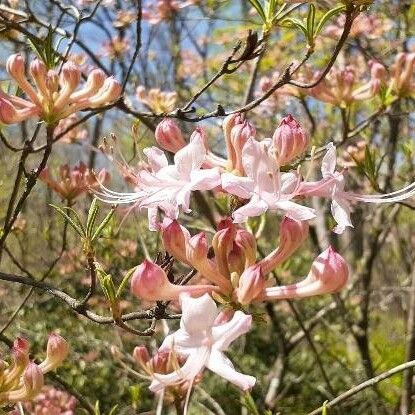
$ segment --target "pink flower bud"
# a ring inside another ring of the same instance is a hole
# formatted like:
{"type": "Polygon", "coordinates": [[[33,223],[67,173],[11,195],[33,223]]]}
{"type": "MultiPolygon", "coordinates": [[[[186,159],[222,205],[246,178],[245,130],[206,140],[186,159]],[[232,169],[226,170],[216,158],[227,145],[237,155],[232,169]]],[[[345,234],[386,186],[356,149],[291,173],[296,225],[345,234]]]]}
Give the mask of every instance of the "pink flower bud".
{"type": "Polygon", "coordinates": [[[61,78],[61,82],[64,87],[68,87],[69,89],[73,91],[78,85],[81,79],[81,72],[78,66],[71,62],[66,62],[62,67],[61,78]]]}
{"type": "Polygon", "coordinates": [[[155,132],[155,137],[157,142],[159,146],[165,150],[175,153],[186,145],[186,143],[184,139],[181,131],[177,124],[174,120],[168,118],[164,118],[157,126],[155,132]]]}
{"type": "Polygon", "coordinates": [[[44,97],[49,97],[50,93],[47,88],[46,82],[48,70],[44,62],[36,58],[30,65],[30,72],[33,79],[37,87],[40,92],[44,97]]]}
{"type": "Polygon", "coordinates": [[[39,366],[43,373],[46,373],[54,369],[60,365],[67,356],[69,352],[69,348],[68,344],[64,338],[54,332],[49,335],[47,346],[47,352],[46,358],[39,366]]]}
{"type": "Polygon", "coordinates": [[[215,263],[207,258],[209,249],[206,236],[203,232],[202,232],[190,238],[186,248],[187,261],[205,277],[220,287],[222,291],[229,292],[232,288],[229,280],[219,270],[215,263]]]}
{"type": "Polygon", "coordinates": [[[186,244],[190,238],[190,234],[187,229],[180,225],[177,220],[173,220],[166,217],[161,225],[161,232],[163,244],[166,251],[177,259],[182,262],[187,263],[186,250],[186,244]]]}
{"type": "Polygon", "coordinates": [[[151,360],[151,362],[152,370],[156,373],[167,373],[168,371],[168,365],[169,361],[170,353],[166,351],[158,351],[151,360]]]}
{"type": "Polygon", "coordinates": [[[256,240],[253,234],[248,231],[244,229],[239,229],[236,233],[235,239],[235,243],[241,248],[244,254],[245,258],[245,267],[253,265],[256,261],[256,255],[257,247],[256,240]]]}
{"type": "Polygon", "coordinates": [[[145,367],[147,362],[151,359],[150,355],[146,346],[137,346],[136,348],[135,346],[133,353],[133,357],[138,364],[142,367],[145,367]]]}
{"type": "Polygon", "coordinates": [[[0,123],[7,124],[11,124],[18,123],[22,121],[32,117],[38,115],[38,109],[34,106],[29,106],[30,104],[28,102],[28,107],[20,109],[18,109],[7,99],[0,96],[0,123]]]}
{"type": "Polygon", "coordinates": [[[236,231],[236,227],[231,223],[229,227],[220,230],[216,232],[213,238],[212,242],[212,246],[214,250],[215,255],[215,259],[221,273],[229,276],[228,257],[229,254],[233,248],[236,231]]]}
{"type": "Polygon", "coordinates": [[[249,304],[262,293],[266,286],[266,282],[261,270],[261,266],[258,264],[251,266],[244,271],[240,277],[238,287],[236,290],[236,294],[238,302],[243,305],[249,304]]]}
{"type": "Polygon", "coordinates": [[[286,286],[279,286],[266,289],[262,299],[276,299],[299,298],[307,297],[317,295],[332,293],[339,291],[346,285],[348,278],[348,268],[346,262],[341,255],[334,251],[333,247],[330,247],[320,254],[314,261],[307,277],[299,283],[286,286]]]}
{"type": "Polygon", "coordinates": [[[283,119],[273,134],[272,141],[276,154],[277,160],[280,165],[284,165],[288,164],[303,153],[309,145],[309,138],[300,125],[291,115],[289,115],[283,119]]]}
{"type": "Polygon", "coordinates": [[[131,290],[134,295],[141,299],[148,301],[165,301],[177,299],[181,293],[187,293],[193,295],[201,295],[207,292],[211,292],[214,288],[213,286],[205,285],[185,286],[175,285],[170,282],[164,270],[159,266],[148,260],[145,260],[142,264],[138,266],[133,275],[131,282],[131,290]]]}
{"type": "Polygon", "coordinates": [[[205,232],[200,232],[189,239],[187,246],[186,255],[189,261],[192,265],[196,267],[203,264],[207,260],[208,248],[207,238],[205,232]]]}
{"type": "Polygon", "coordinates": [[[231,142],[234,150],[235,158],[235,164],[231,167],[243,176],[244,172],[242,162],[242,151],[244,146],[249,138],[254,138],[256,134],[256,128],[248,121],[246,120],[241,123],[234,125],[231,131],[231,142]]]}
{"type": "Polygon", "coordinates": [[[122,86],[115,78],[111,76],[105,80],[104,84],[99,90],[96,95],[92,96],[88,101],[88,105],[92,108],[97,108],[104,105],[109,104],[116,101],[120,98],[122,90],[122,86]]]}
{"type": "Polygon", "coordinates": [[[33,362],[30,362],[27,367],[24,373],[23,378],[23,382],[25,389],[26,396],[25,396],[24,400],[31,399],[37,395],[41,390],[44,384],[44,380],[43,373],[39,366],[33,362]]]}
{"type": "Polygon", "coordinates": [[[190,137],[190,141],[192,141],[197,138],[196,137],[200,138],[203,143],[206,150],[207,151],[209,147],[208,144],[208,138],[206,133],[204,129],[200,127],[197,127],[192,133],[190,137]]]}
{"type": "Polygon", "coordinates": [[[265,257],[260,263],[261,265],[263,274],[266,275],[293,254],[302,244],[308,236],[309,226],[307,221],[299,221],[288,217],[284,217],[280,225],[279,233],[280,235],[280,242],[278,248],[265,257]]]}
{"type": "Polygon", "coordinates": [[[226,144],[228,161],[229,167],[232,170],[236,163],[236,158],[235,151],[233,147],[231,137],[231,133],[233,128],[239,121],[239,114],[231,114],[226,117],[223,122],[222,127],[224,134],[226,144]]]}
{"type": "Polygon", "coordinates": [[[35,105],[40,105],[40,102],[35,90],[30,84],[27,79],[25,73],[25,61],[23,57],[18,54],[14,54],[7,59],[6,68],[11,77],[13,77],[16,82],[19,86],[27,95],[32,101],[35,105]]]}
{"type": "Polygon", "coordinates": [[[76,92],[71,95],[71,102],[75,102],[83,99],[88,98],[96,94],[100,89],[103,85],[107,77],[104,72],[100,69],[94,69],[89,73],[86,84],[83,88],[76,92]]]}
{"type": "Polygon", "coordinates": [[[19,54],[13,54],[7,59],[6,66],[7,71],[16,81],[20,81],[23,78],[25,78],[25,59],[19,54]]]}

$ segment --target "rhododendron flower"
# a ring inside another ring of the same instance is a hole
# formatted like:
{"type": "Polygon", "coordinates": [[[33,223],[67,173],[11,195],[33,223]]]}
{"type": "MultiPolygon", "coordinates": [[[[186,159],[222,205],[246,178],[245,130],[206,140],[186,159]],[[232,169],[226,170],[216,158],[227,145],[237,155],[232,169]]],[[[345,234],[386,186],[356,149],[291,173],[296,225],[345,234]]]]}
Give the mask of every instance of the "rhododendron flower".
{"type": "Polygon", "coordinates": [[[38,117],[53,125],[58,121],[65,118],[74,113],[89,108],[98,108],[111,103],[119,99],[122,89],[121,84],[112,77],[107,77],[104,72],[98,69],[91,71],[84,86],[76,92],[81,80],[81,70],[77,65],[69,61],[63,64],[60,72],[50,69],[38,58],[30,63],[30,73],[34,86],[28,80],[25,73],[25,60],[21,55],[15,54],[8,58],[6,67],[8,72],[20,88],[26,95],[26,99],[0,92],[0,122],[7,124],[18,123],[27,119],[38,117]]]}
{"type": "Polygon", "coordinates": [[[182,316],[179,329],[172,334],[167,336],[160,347],[159,352],[172,351],[187,358],[186,362],[178,369],[168,374],[154,373],[150,388],[153,392],[157,392],[171,385],[176,385],[186,381],[192,383],[193,379],[206,367],[212,371],[245,391],[251,389],[257,381],[254,377],[237,372],[230,361],[224,354],[232,342],[249,330],[252,323],[252,317],[240,311],[236,311],[232,319],[225,323],[215,326],[215,321],[219,314],[216,304],[208,294],[198,298],[193,298],[185,294],[180,296],[180,301],[182,308],[182,316]]]}
{"type": "Polygon", "coordinates": [[[218,168],[208,169],[201,169],[206,155],[206,150],[202,139],[198,134],[191,138],[190,143],[177,152],[174,157],[174,164],[170,165],[164,153],[156,147],[147,148],[143,150],[147,157],[151,170],[140,170],[137,175],[136,191],[131,193],[122,193],[114,192],[104,187],[102,192],[97,192],[97,197],[108,203],[135,203],[138,207],[148,209],[149,213],[150,229],[158,229],[157,212],[160,208],[169,218],[177,218],[181,208],[184,212],[190,212],[190,200],[191,192],[197,190],[210,190],[220,185],[220,176],[218,168]]]}
{"type": "Polygon", "coordinates": [[[130,47],[130,39],[127,37],[118,37],[120,36],[112,38],[110,41],[104,43],[102,47],[102,51],[103,51],[102,55],[111,59],[117,59],[121,58],[129,51],[130,47]]]}
{"type": "Polygon", "coordinates": [[[70,128],[70,130],[62,136],[59,140],[60,143],[67,143],[69,144],[74,143],[79,140],[85,140],[88,135],[88,130],[78,125],[71,128],[70,127],[79,121],[79,119],[76,114],[72,114],[66,118],[61,120],[55,129],[55,135],[56,137],[65,132],[70,128]]]}
{"type": "Polygon", "coordinates": [[[68,165],[61,166],[59,170],[60,180],[56,180],[51,177],[48,166],[40,174],[39,178],[43,181],[53,190],[57,193],[64,199],[69,201],[73,200],[82,194],[100,186],[109,179],[109,173],[104,169],[102,169],[96,174],[91,170],[81,161],[79,165],[71,169],[68,165]]]}
{"type": "Polygon", "coordinates": [[[410,96],[415,95],[415,52],[411,53],[405,53],[401,52],[396,56],[394,64],[392,68],[392,73],[393,75],[390,84],[390,88],[400,97],[410,96]]]}
{"type": "Polygon", "coordinates": [[[292,172],[286,173],[280,173],[279,168],[274,156],[269,140],[265,140],[258,142],[253,139],[249,139],[243,149],[242,154],[242,164],[247,177],[241,177],[228,173],[222,174],[222,186],[224,190],[243,199],[250,199],[248,203],[235,211],[233,215],[235,222],[240,223],[250,217],[258,216],[264,213],[268,210],[276,210],[284,212],[288,216],[300,220],[307,220],[315,217],[314,210],[291,201],[295,195],[300,179],[297,173],[292,172]]]}
{"type": "Polygon", "coordinates": [[[143,11],[143,19],[147,20],[152,24],[157,24],[163,21],[168,20],[176,13],[180,10],[191,5],[195,3],[195,0],[182,1],[174,0],[156,0],[149,9],[143,11]]]}
{"type": "Polygon", "coordinates": [[[318,196],[332,199],[331,210],[333,216],[338,225],[332,230],[337,233],[342,233],[346,227],[353,227],[350,217],[351,211],[351,202],[382,203],[388,203],[401,201],[415,195],[415,183],[412,184],[398,191],[387,194],[379,195],[363,195],[351,192],[345,191],[345,179],[344,175],[345,171],[339,172],[336,171],[336,147],[331,143],[329,143],[327,151],[322,161],[321,170],[323,177],[321,181],[313,182],[302,182],[298,189],[298,194],[305,196],[318,196]]]}

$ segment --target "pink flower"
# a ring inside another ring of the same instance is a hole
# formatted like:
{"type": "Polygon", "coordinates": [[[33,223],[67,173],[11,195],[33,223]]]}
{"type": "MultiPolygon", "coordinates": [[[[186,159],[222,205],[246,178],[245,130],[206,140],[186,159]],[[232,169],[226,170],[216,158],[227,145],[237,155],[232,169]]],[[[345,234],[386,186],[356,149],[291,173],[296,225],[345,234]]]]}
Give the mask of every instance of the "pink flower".
{"type": "Polygon", "coordinates": [[[250,217],[258,216],[264,213],[268,210],[276,210],[284,212],[289,217],[300,220],[307,220],[315,217],[314,210],[290,201],[295,195],[299,182],[299,178],[297,174],[292,172],[286,173],[280,173],[278,166],[272,152],[269,139],[258,142],[253,139],[249,139],[243,149],[242,156],[242,163],[247,177],[241,177],[228,173],[222,174],[222,186],[224,190],[243,199],[249,199],[248,203],[236,210],[233,214],[234,222],[239,223],[250,217]]]}
{"type": "Polygon", "coordinates": [[[166,216],[174,219],[178,217],[180,209],[186,212],[190,212],[190,197],[193,190],[210,190],[220,185],[220,177],[218,168],[208,169],[201,169],[206,156],[206,150],[202,138],[198,134],[191,138],[190,143],[177,152],[174,157],[174,164],[169,165],[166,157],[162,151],[155,147],[147,148],[143,150],[147,157],[152,171],[142,169],[137,175],[136,191],[132,193],[117,193],[104,188],[102,192],[97,192],[98,198],[108,203],[134,203],[141,208],[148,209],[150,226],[152,230],[158,229],[157,214],[158,209],[162,210],[166,216]]]}
{"type": "Polygon", "coordinates": [[[178,369],[168,374],[154,373],[150,388],[153,392],[157,392],[169,386],[192,381],[205,367],[244,390],[248,390],[252,388],[257,380],[253,377],[237,372],[230,361],[224,354],[232,342],[250,329],[252,322],[252,317],[237,310],[231,320],[223,324],[214,326],[218,313],[217,307],[210,295],[206,294],[198,298],[192,298],[186,295],[181,295],[180,300],[182,308],[182,315],[180,327],[177,331],[166,337],[161,346],[159,352],[173,351],[187,358],[186,362],[178,369]]]}
{"type": "Polygon", "coordinates": [[[157,143],[162,149],[175,153],[185,146],[186,142],[180,129],[176,122],[173,120],[168,118],[164,118],[157,126],[155,132],[155,136],[157,143]]]}

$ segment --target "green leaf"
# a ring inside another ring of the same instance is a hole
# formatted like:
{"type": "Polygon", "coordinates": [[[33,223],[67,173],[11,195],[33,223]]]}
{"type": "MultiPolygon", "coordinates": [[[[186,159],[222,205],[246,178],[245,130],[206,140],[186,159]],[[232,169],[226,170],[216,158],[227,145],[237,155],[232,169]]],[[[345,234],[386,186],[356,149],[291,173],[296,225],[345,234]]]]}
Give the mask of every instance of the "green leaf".
{"type": "MultiPolygon", "coordinates": [[[[85,231],[80,223],[79,219],[75,211],[75,215],[76,221],[71,218],[63,209],[58,206],[51,204],[49,205],[56,210],[71,226],[83,239],[86,236],[85,231]]],[[[70,208],[65,208],[68,209],[70,208]]]]}
{"type": "Polygon", "coordinates": [[[326,406],[328,401],[325,401],[323,404],[322,415],[328,415],[327,407],[326,406]]]}
{"type": "Polygon", "coordinates": [[[117,412],[115,412],[117,409],[119,405],[117,403],[110,411],[108,415],[113,415],[117,412]]]}
{"type": "Polygon", "coordinates": [[[122,280],[117,290],[116,294],[116,298],[119,299],[121,295],[131,276],[134,272],[136,270],[136,266],[128,271],[122,280]]]}
{"type": "Polygon", "coordinates": [[[113,208],[105,217],[101,223],[96,230],[91,239],[91,242],[93,242],[97,239],[108,224],[112,217],[115,211],[115,208],[113,208]]]}
{"type": "Polygon", "coordinates": [[[260,415],[260,414],[254,401],[250,393],[248,391],[244,396],[243,398],[242,405],[246,407],[248,410],[250,414],[256,415],[260,415]]]}
{"type": "Polygon", "coordinates": [[[264,23],[268,22],[267,21],[267,18],[264,10],[263,7],[259,1],[260,0],[249,0],[250,3],[256,10],[264,23]]]}
{"type": "Polygon", "coordinates": [[[304,23],[300,20],[296,18],[285,18],[281,23],[282,26],[287,27],[295,27],[303,32],[306,38],[307,40],[308,38],[308,33],[307,28],[304,23]]]}
{"type": "Polygon", "coordinates": [[[345,6],[341,5],[325,13],[317,25],[317,26],[314,33],[314,37],[316,37],[321,31],[327,22],[333,17],[338,14],[342,11],[345,10],[345,6]]]}
{"type": "Polygon", "coordinates": [[[310,46],[312,44],[314,36],[314,29],[315,19],[316,9],[314,5],[315,4],[310,4],[309,7],[309,11],[307,17],[307,38],[309,42],[310,46]]]}
{"type": "Polygon", "coordinates": [[[93,227],[99,210],[99,206],[97,204],[97,200],[95,197],[92,202],[88,213],[86,227],[86,235],[89,237],[93,236],[92,235],[93,227]]]}

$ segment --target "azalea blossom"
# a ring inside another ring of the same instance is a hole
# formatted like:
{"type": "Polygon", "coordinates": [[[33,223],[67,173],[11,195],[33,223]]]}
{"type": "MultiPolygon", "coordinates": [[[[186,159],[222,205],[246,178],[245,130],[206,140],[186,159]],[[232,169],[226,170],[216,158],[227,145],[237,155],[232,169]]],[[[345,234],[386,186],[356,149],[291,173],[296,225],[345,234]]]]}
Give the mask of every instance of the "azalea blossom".
{"type": "Polygon", "coordinates": [[[336,171],[336,147],[330,142],[327,147],[327,152],[323,158],[321,168],[322,180],[315,182],[302,182],[298,189],[298,194],[305,196],[318,196],[332,199],[331,210],[333,217],[338,225],[332,230],[336,233],[341,233],[348,227],[353,227],[350,216],[351,212],[351,202],[362,202],[379,204],[397,202],[407,199],[415,194],[415,182],[402,189],[391,193],[378,195],[364,195],[346,191],[345,188],[345,170],[340,172],[336,171]]]}
{"type": "Polygon", "coordinates": [[[180,209],[187,213],[190,212],[190,200],[191,192],[197,190],[210,190],[220,185],[220,176],[218,168],[206,169],[201,169],[207,153],[201,135],[194,135],[188,144],[176,153],[174,157],[174,164],[170,165],[164,153],[157,147],[145,148],[144,152],[148,159],[150,169],[141,169],[136,176],[136,192],[126,193],[114,192],[102,186],[102,191],[96,193],[98,198],[108,203],[123,204],[134,204],[143,209],[148,209],[150,229],[154,230],[158,229],[157,214],[159,209],[163,211],[167,217],[174,218],[178,217],[180,209]]]}
{"type": "Polygon", "coordinates": [[[187,358],[186,362],[176,370],[168,374],[154,373],[150,389],[154,392],[158,392],[171,385],[175,385],[185,382],[191,382],[203,369],[207,368],[245,391],[250,389],[254,386],[256,381],[255,377],[243,374],[235,370],[234,366],[224,353],[233,341],[244,334],[250,329],[252,322],[252,317],[237,310],[230,321],[215,326],[215,321],[219,314],[217,306],[211,297],[207,294],[197,298],[193,298],[185,294],[181,294],[180,299],[182,310],[182,316],[179,329],[166,337],[158,352],[173,351],[187,358]]]}
{"type": "Polygon", "coordinates": [[[315,217],[314,209],[298,204],[290,200],[295,196],[300,180],[300,178],[297,172],[280,173],[277,163],[273,154],[273,149],[270,145],[270,140],[264,140],[260,142],[250,138],[245,145],[242,152],[242,164],[247,177],[242,177],[227,173],[222,174],[222,186],[224,190],[243,199],[249,199],[248,203],[236,210],[233,214],[234,221],[238,223],[242,222],[249,217],[258,216],[264,213],[268,210],[276,210],[284,212],[289,217],[300,220],[308,220],[315,217]]]}

